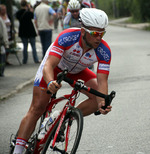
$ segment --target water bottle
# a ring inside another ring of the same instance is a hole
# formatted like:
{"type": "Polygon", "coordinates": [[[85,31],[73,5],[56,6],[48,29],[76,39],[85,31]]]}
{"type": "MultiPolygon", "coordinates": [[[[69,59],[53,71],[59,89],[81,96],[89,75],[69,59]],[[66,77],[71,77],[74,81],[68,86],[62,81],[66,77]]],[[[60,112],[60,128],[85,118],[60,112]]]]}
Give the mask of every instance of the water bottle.
{"type": "Polygon", "coordinates": [[[38,136],[38,138],[39,140],[43,138],[47,132],[49,130],[50,126],[53,122],[58,116],[60,113],[61,112],[57,110],[55,111],[52,113],[51,113],[50,117],[45,118],[42,124],[41,125],[40,132],[38,136]]]}

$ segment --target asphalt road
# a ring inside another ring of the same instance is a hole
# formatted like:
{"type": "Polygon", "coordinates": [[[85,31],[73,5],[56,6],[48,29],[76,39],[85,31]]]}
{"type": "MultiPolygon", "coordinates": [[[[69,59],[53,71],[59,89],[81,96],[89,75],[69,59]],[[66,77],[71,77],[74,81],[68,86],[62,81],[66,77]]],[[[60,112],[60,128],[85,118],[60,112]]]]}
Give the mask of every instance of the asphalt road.
{"type": "MultiPolygon", "coordinates": [[[[84,118],[84,128],[80,145],[77,154],[150,154],[150,130],[149,132],[150,124],[150,120],[149,116],[150,106],[149,104],[150,100],[149,94],[150,90],[150,73],[149,69],[150,65],[150,32],[139,30],[125,28],[121,27],[109,26],[106,34],[104,38],[109,44],[112,50],[112,58],[111,69],[109,79],[109,92],[115,90],[117,93],[112,105],[113,107],[112,112],[105,116],[96,116],[92,115],[84,118]]],[[[19,93],[6,100],[5,100],[0,103],[0,136],[0,154],[8,153],[8,146],[9,138],[10,134],[15,132],[19,125],[21,119],[26,112],[29,106],[32,96],[32,86],[29,86],[19,93]]],[[[71,89],[65,86],[65,93],[71,89]]],[[[79,101],[85,98],[81,96],[79,101]]]]}

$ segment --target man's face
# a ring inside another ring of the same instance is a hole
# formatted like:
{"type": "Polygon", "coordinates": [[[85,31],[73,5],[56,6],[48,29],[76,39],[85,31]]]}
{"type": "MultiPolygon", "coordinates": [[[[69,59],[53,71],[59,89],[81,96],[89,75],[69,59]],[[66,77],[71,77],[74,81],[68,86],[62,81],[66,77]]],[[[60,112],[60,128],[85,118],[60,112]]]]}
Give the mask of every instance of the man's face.
{"type": "Polygon", "coordinates": [[[6,14],[6,7],[4,6],[2,6],[1,10],[1,14],[4,15],[6,14]]]}
{"type": "Polygon", "coordinates": [[[96,48],[98,47],[104,34],[105,34],[105,29],[95,28],[93,27],[85,28],[83,26],[81,31],[83,39],[88,46],[95,49],[96,48]]]}
{"type": "Polygon", "coordinates": [[[79,16],[79,10],[70,10],[71,13],[74,18],[77,19],[79,16]]]}

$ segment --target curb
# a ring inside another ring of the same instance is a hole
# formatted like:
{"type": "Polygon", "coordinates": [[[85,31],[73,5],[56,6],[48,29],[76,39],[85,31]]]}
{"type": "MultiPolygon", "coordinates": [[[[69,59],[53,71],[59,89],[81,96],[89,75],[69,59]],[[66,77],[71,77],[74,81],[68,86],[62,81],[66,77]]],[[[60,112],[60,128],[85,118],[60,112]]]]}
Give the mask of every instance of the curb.
{"type": "Polygon", "coordinates": [[[8,94],[3,94],[5,95],[0,96],[0,100],[3,100],[8,98],[17,93],[25,87],[29,85],[34,82],[34,77],[29,80],[25,82],[18,85],[15,90],[10,91],[8,94]]]}
{"type": "MultiPolygon", "coordinates": [[[[34,77],[29,80],[23,83],[18,85],[15,90],[13,90],[7,94],[5,94],[1,96],[0,97],[0,101],[3,100],[7,99],[12,96],[19,92],[20,91],[27,86],[34,83],[34,81],[35,77],[34,77]]],[[[68,84],[67,83],[63,81],[62,85],[63,83],[63,88],[68,88],[68,84]]]]}
{"type": "Polygon", "coordinates": [[[145,30],[145,28],[150,26],[150,23],[146,23],[134,24],[129,24],[119,23],[115,23],[111,22],[108,24],[115,26],[129,28],[141,30],[145,30]]]}

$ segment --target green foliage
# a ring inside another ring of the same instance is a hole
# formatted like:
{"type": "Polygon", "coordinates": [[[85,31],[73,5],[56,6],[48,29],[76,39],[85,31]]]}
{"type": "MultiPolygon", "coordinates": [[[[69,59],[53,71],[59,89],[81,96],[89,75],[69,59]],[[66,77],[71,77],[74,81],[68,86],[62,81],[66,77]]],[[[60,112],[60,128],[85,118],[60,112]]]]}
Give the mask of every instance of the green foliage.
{"type": "Polygon", "coordinates": [[[117,18],[122,17],[131,16],[133,17],[133,21],[140,22],[145,22],[150,21],[150,0],[106,0],[98,0],[98,8],[104,10],[109,16],[117,18]]]}
{"type": "Polygon", "coordinates": [[[104,0],[98,0],[98,8],[104,10],[108,15],[113,16],[113,9],[112,4],[112,0],[106,0],[108,1],[104,0]]]}
{"type": "Polygon", "coordinates": [[[116,18],[119,17],[125,16],[129,16],[130,14],[130,7],[132,0],[106,0],[108,1],[104,0],[106,1],[102,0],[98,0],[99,8],[103,10],[110,16],[112,16],[116,18]]]}
{"type": "Polygon", "coordinates": [[[130,8],[132,1],[133,0],[116,0],[116,7],[118,11],[117,17],[128,16],[130,16],[130,8]]]}
{"type": "Polygon", "coordinates": [[[131,13],[134,19],[140,22],[145,22],[150,20],[150,1],[148,0],[133,0],[131,11],[131,13]]]}

